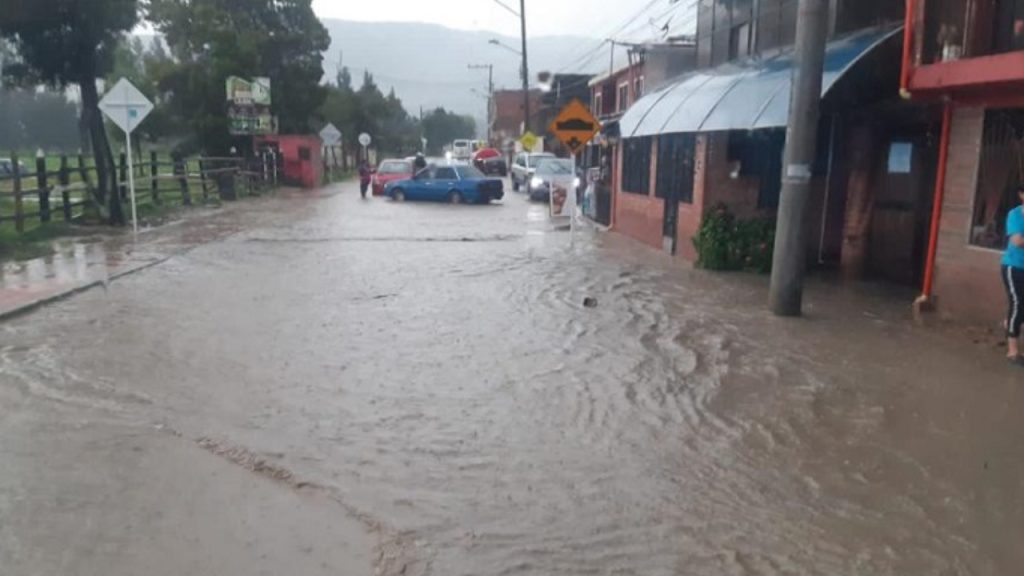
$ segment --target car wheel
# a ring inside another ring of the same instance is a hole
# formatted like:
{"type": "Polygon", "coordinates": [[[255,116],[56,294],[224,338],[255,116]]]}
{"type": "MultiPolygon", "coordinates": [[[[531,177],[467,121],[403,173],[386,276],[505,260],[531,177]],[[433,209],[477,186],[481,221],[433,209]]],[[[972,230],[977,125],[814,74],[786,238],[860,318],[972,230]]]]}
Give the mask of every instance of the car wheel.
{"type": "Polygon", "coordinates": [[[398,202],[404,202],[406,198],[405,192],[400,188],[396,188],[392,193],[392,197],[393,201],[398,202]]]}
{"type": "Polygon", "coordinates": [[[459,191],[454,190],[449,192],[448,199],[449,203],[454,204],[461,204],[465,201],[462,195],[459,191]]]}

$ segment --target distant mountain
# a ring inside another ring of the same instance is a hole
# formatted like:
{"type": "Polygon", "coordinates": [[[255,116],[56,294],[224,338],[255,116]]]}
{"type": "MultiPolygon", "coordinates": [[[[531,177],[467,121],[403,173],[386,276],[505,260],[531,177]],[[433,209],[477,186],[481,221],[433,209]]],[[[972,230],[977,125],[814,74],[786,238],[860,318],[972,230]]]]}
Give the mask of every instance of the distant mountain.
{"type": "MultiPolygon", "coordinates": [[[[485,94],[487,86],[487,70],[468,70],[468,64],[494,64],[495,87],[514,89],[520,86],[519,74],[520,60],[513,52],[487,43],[496,38],[505,45],[518,48],[519,39],[486,32],[475,32],[449,29],[439,25],[415,23],[372,23],[325,19],[324,24],[332,37],[332,44],[323,64],[327,79],[334,79],[340,62],[349,68],[357,86],[361,83],[364,70],[369,70],[384,93],[392,86],[410,113],[417,113],[421,106],[426,110],[439,106],[476,117],[481,127],[486,117],[486,102],[482,97],[471,93],[472,88],[485,94]]],[[[539,71],[556,72],[599,44],[597,40],[583,37],[560,36],[531,38],[529,43],[530,73],[534,79],[539,71]]],[[[590,63],[588,71],[601,72],[608,64],[607,56],[603,56],[590,63]]]]}

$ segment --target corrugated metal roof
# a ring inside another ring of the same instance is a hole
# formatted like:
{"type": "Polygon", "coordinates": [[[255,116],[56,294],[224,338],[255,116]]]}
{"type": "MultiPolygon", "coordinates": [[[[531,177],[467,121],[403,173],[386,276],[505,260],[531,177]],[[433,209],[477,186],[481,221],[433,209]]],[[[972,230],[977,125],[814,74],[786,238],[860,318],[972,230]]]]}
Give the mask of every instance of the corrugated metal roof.
{"type": "MultiPolygon", "coordinates": [[[[623,138],[649,136],[660,134],[733,130],[749,130],[787,126],[792,77],[795,64],[793,52],[789,51],[766,58],[752,59],[687,74],[639,100],[626,113],[620,121],[623,138]]],[[[890,27],[863,30],[831,42],[827,45],[821,96],[827,95],[837,81],[863,57],[903,28],[890,27]]]]}

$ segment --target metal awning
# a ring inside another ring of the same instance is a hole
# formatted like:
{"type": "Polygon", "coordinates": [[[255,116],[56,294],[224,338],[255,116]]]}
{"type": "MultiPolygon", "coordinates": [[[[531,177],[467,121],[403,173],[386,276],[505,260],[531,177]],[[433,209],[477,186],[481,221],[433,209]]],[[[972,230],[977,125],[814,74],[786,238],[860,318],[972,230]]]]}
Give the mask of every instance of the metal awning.
{"type": "MultiPolygon", "coordinates": [[[[732,130],[748,130],[784,127],[788,124],[789,101],[795,59],[791,50],[769,57],[757,58],[690,73],[637,101],[620,120],[620,130],[623,138],[650,136],[662,134],[732,130]]],[[[864,30],[835,40],[827,44],[821,96],[826,96],[840,78],[867,54],[899,32],[903,27],[889,27],[864,30]]]]}

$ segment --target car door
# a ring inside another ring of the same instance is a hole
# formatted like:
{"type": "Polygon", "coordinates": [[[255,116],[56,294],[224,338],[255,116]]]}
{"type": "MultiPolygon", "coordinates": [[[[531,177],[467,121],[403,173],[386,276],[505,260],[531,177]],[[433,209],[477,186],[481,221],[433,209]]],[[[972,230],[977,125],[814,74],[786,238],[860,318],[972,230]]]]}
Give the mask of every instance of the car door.
{"type": "Polygon", "coordinates": [[[446,200],[450,191],[458,189],[458,176],[455,169],[450,167],[441,167],[437,169],[433,183],[435,188],[433,191],[434,199],[439,200],[446,200]]]}
{"type": "Polygon", "coordinates": [[[407,198],[411,200],[424,200],[430,197],[433,187],[434,168],[428,167],[419,171],[412,179],[413,184],[406,192],[407,198]]]}
{"type": "Polygon", "coordinates": [[[515,163],[512,170],[514,179],[519,182],[525,182],[526,162],[526,158],[525,154],[521,153],[515,158],[515,163]]]}

